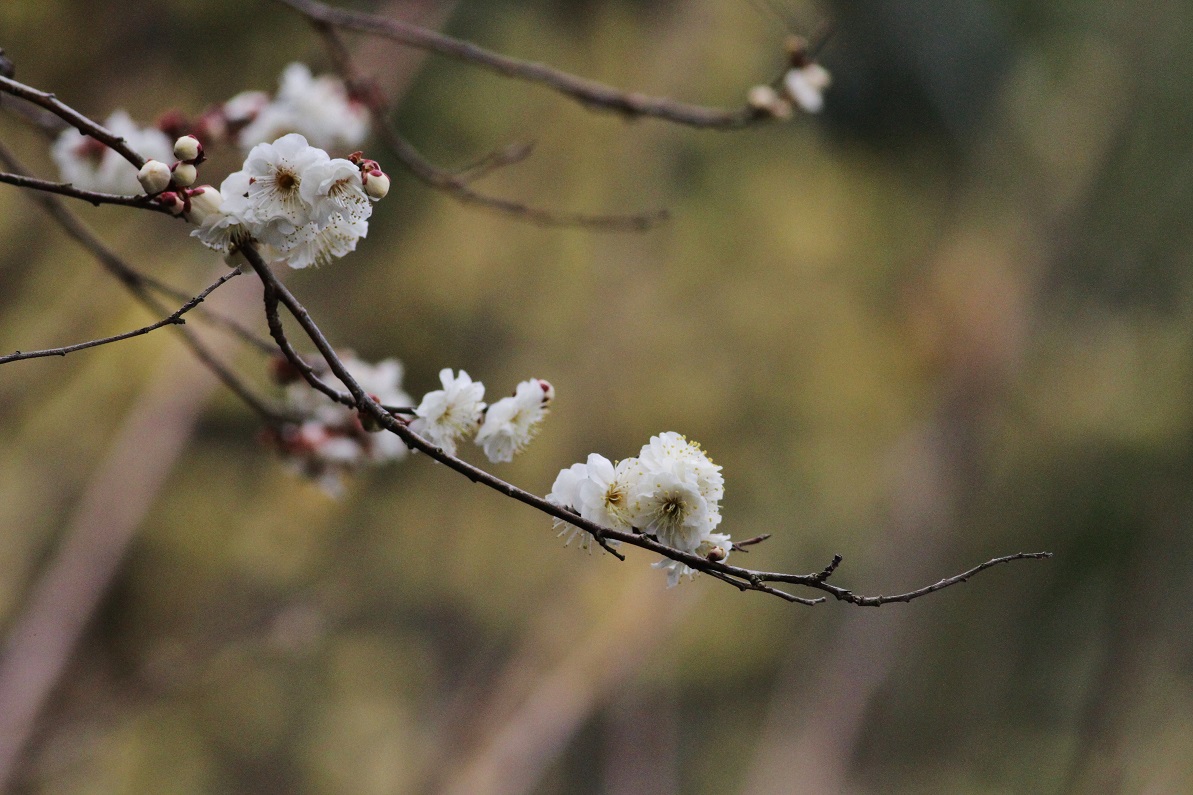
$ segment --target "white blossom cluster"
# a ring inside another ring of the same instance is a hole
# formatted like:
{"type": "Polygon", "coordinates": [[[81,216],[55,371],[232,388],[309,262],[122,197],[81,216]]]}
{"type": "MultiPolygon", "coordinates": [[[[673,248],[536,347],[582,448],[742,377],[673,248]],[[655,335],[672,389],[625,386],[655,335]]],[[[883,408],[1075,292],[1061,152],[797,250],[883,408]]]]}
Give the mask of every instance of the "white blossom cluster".
{"type": "MultiPolygon", "coordinates": [[[[68,128],[59,135],[51,149],[51,156],[58,167],[61,179],[82,190],[123,195],[135,195],[141,193],[141,186],[138,180],[138,170],[122,156],[99,141],[72,128],[68,128]]],[[[144,157],[161,161],[170,160],[172,145],[170,138],[159,129],[139,127],[124,110],[116,110],[104,122],[105,128],[116,136],[122,138],[131,149],[144,157]]]]}
{"type": "Polygon", "coordinates": [[[331,158],[324,150],[310,145],[301,134],[290,133],[272,142],[254,145],[240,170],[228,176],[218,190],[206,185],[187,192],[185,214],[198,228],[191,233],[205,245],[226,255],[249,239],[258,242],[266,259],[285,262],[294,268],[324,265],[354,250],[359,240],[366,236],[373,203],[388,192],[389,180],[374,161],[361,158],[357,152],[351,159],[331,158]]]}
{"type": "Polygon", "coordinates": [[[234,135],[238,145],[246,151],[261,143],[272,141],[288,133],[300,133],[313,145],[322,149],[351,151],[361,146],[369,133],[369,113],[364,104],[351,97],[342,80],[330,75],[314,76],[306,65],[292,62],[282,72],[277,93],[272,99],[265,92],[251,91],[236,95],[220,108],[229,135],[234,135]]]}
{"type": "MultiPolygon", "coordinates": [[[[508,462],[528,445],[538,431],[554,397],[554,388],[542,379],[530,379],[519,384],[513,396],[500,399],[489,407],[483,401],[485,386],[472,380],[466,371],[445,368],[438,374],[443,388],[426,393],[416,408],[402,386],[403,366],[396,358],[373,365],[348,354],[340,358],[361,387],[382,405],[414,416],[408,422],[410,429],[450,455],[456,455],[458,442],[473,437],[491,462],[508,462]]],[[[372,433],[361,423],[358,413],[311,388],[284,360],[280,360],[274,375],[286,382],[285,401],[290,414],[304,418],[266,436],[301,473],[317,480],[330,494],[341,493],[343,475],[366,466],[404,459],[408,449],[397,435],[386,432],[372,433]]],[[[335,377],[325,376],[330,385],[347,390],[335,377]]]]}
{"type": "MultiPolygon", "coordinates": [[[[729,535],[714,532],[721,522],[720,503],[725,489],[720,466],[715,465],[699,445],[674,432],[667,432],[651,438],[636,457],[613,463],[599,454],[591,454],[585,463],[578,463],[560,472],[547,499],[553,504],[572,511],[585,519],[611,529],[649,534],[667,546],[716,561],[725,561],[733,547],[729,535]]],[[[578,538],[582,548],[589,549],[594,539],[588,532],[557,518],[554,526],[568,543],[578,538]]],[[[665,557],[653,566],[667,571],[669,587],[676,585],[682,577],[697,573],[688,566],[665,557]]]]}

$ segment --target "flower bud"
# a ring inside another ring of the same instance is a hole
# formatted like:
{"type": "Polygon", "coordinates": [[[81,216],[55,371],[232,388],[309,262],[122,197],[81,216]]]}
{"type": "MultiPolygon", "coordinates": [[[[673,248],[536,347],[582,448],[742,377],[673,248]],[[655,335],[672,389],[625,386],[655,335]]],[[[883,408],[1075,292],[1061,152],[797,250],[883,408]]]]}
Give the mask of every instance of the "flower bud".
{"type": "Polygon", "coordinates": [[[549,405],[554,400],[555,394],[554,387],[548,382],[542,379],[538,379],[538,383],[544,394],[542,400],[543,405],[549,405]]]}
{"type": "Polygon", "coordinates": [[[174,191],[168,191],[158,194],[157,199],[158,203],[165,207],[169,213],[176,216],[183,213],[186,207],[186,203],[183,197],[174,191]]]}
{"type": "Polygon", "coordinates": [[[774,88],[768,85],[755,85],[749,91],[747,97],[748,104],[753,108],[763,111],[776,118],[789,118],[792,114],[792,109],[790,103],[780,96],[774,88]]]}
{"type": "Polygon", "coordinates": [[[223,201],[223,197],[219,190],[210,185],[202,185],[189,191],[190,207],[188,214],[188,220],[197,225],[201,225],[206,218],[220,211],[223,201]]]}
{"type": "Polygon", "coordinates": [[[176,140],[173,151],[176,158],[181,161],[186,162],[191,162],[197,160],[203,152],[202,146],[198,139],[193,135],[184,135],[176,140]]]}
{"type": "Polygon", "coordinates": [[[138,179],[143,188],[148,195],[155,195],[161,193],[171,183],[171,169],[163,162],[155,160],[147,160],[138,172],[138,179]]]}
{"type": "Polygon", "coordinates": [[[387,195],[390,185],[390,178],[383,172],[377,169],[362,173],[363,186],[367,195],[375,201],[383,198],[387,195]]]}
{"type": "Polygon", "coordinates": [[[194,184],[197,178],[197,168],[192,164],[185,162],[179,162],[174,166],[173,173],[173,178],[177,185],[184,187],[188,187],[194,184]]]}

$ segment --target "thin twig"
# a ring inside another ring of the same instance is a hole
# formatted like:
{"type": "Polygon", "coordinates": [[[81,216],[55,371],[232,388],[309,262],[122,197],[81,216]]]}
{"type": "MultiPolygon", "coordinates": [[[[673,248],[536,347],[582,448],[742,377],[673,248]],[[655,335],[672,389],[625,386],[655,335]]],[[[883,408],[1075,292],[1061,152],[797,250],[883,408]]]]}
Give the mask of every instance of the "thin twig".
{"type": "Polygon", "coordinates": [[[64,356],[70,353],[128,339],[149,333],[166,325],[185,323],[182,316],[198,306],[214,291],[241,272],[234,270],[223,275],[203,291],[190,299],[177,310],[167,317],[152,324],[128,332],[63,347],[25,352],[18,351],[6,356],[0,356],[0,364],[22,360],[55,356],[64,356]]]}
{"type": "MultiPolygon", "coordinates": [[[[110,249],[56,196],[46,193],[32,193],[30,198],[42,206],[67,234],[92,255],[103,268],[120,281],[137,300],[159,317],[170,311],[150,293],[149,289],[174,289],[137,271],[110,249]]],[[[247,386],[240,378],[221,362],[190,328],[174,325],[174,329],[193,353],[234,393],[269,424],[276,425],[285,419],[272,409],[247,386]]],[[[11,151],[0,142],[0,160],[11,173],[26,174],[25,168],[11,151]]]]}
{"type": "Polygon", "coordinates": [[[386,38],[403,45],[421,49],[476,65],[505,76],[543,85],[573,99],[588,108],[618,112],[629,118],[652,117],[678,124],[707,129],[737,129],[768,120],[768,114],[748,106],[731,110],[685,104],[666,98],[651,97],[637,92],[626,92],[593,80],[582,78],[539,63],[520,60],[491,51],[474,44],[399,20],[357,11],[332,7],[315,0],[276,0],[312,20],[343,29],[386,38]]]}
{"type": "Polygon", "coordinates": [[[124,139],[114,134],[99,124],[58,100],[54,94],[40,91],[8,77],[0,76],[0,91],[14,95],[47,109],[84,134],[96,139],[118,153],[138,169],[145,163],[145,158],[129,148],[124,139]]]}
{"type": "Polygon", "coordinates": [[[531,145],[513,146],[487,155],[481,162],[460,172],[454,172],[441,168],[430,161],[390,123],[391,109],[376,85],[359,75],[348,50],[332,23],[306,14],[300,9],[296,9],[303,13],[323,40],[336,71],[364,102],[377,133],[408,171],[429,187],[443,191],[460,202],[486,208],[546,227],[578,227],[601,231],[646,231],[668,220],[669,214],[664,210],[624,215],[614,214],[593,214],[549,210],[478,192],[469,184],[499,167],[516,164],[530,155],[531,145]]]}
{"type": "Polygon", "coordinates": [[[82,200],[96,206],[103,204],[127,206],[173,215],[165,206],[155,201],[152,197],[143,194],[139,196],[103,193],[83,190],[75,187],[70,183],[52,182],[23,175],[0,172],[0,183],[5,183],[20,187],[44,191],[82,200]]]}

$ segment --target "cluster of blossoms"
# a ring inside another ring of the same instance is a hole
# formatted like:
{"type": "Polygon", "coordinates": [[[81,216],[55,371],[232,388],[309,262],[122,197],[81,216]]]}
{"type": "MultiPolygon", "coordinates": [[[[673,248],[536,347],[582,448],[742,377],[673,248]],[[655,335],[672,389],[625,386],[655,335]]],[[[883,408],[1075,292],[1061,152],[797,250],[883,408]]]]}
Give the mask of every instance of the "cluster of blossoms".
{"type": "MultiPolygon", "coordinates": [[[[615,464],[599,454],[590,454],[586,463],[578,463],[560,472],[547,499],[554,504],[578,514],[583,518],[611,529],[649,534],[671,548],[696,554],[712,561],[724,561],[733,548],[729,535],[714,532],[721,522],[720,503],[725,488],[720,466],[713,463],[699,445],[674,432],[667,432],[651,438],[636,458],[625,459],[615,464]]],[[[593,540],[590,533],[557,518],[554,524],[567,543],[578,538],[582,548],[589,549],[593,540]]],[[[668,572],[668,584],[673,587],[684,576],[694,576],[695,570],[680,562],[665,558],[653,565],[668,572]]]]}
{"type": "Polygon", "coordinates": [[[787,49],[790,60],[790,67],[783,76],[780,91],[769,85],[758,85],[751,88],[748,94],[748,101],[751,106],[776,118],[785,119],[792,117],[794,106],[811,115],[820,112],[824,104],[823,93],[831,84],[831,75],[824,67],[809,57],[806,42],[795,36],[788,38],[787,49]]]}
{"type": "Polygon", "coordinates": [[[158,200],[175,204],[175,208],[200,227],[191,233],[205,245],[224,254],[234,253],[237,247],[250,240],[258,242],[266,259],[285,262],[294,268],[324,265],[355,250],[358,241],[366,235],[373,202],[383,198],[389,190],[389,179],[375,161],[363,158],[359,152],[347,159],[330,157],[324,150],[311,146],[302,135],[291,133],[271,142],[253,147],[240,170],[228,176],[217,190],[209,184],[180,193],[166,192],[158,200]]]}
{"type": "MultiPolygon", "coordinates": [[[[402,387],[403,367],[395,358],[373,365],[350,355],[340,357],[348,371],[366,392],[414,431],[448,454],[456,455],[458,442],[473,437],[491,462],[508,462],[536,436],[554,398],[554,388],[542,379],[530,379],[519,384],[514,395],[487,406],[483,400],[485,387],[462,370],[455,374],[447,367],[438,374],[443,388],[427,393],[416,407],[402,387]]],[[[304,419],[267,432],[265,437],[299,472],[318,481],[329,493],[340,494],[344,475],[366,466],[401,460],[408,451],[399,436],[365,425],[357,412],[312,389],[283,358],[275,362],[274,377],[285,386],[285,400],[290,414],[304,419]]],[[[345,389],[330,373],[323,375],[326,381],[345,389]]]]}

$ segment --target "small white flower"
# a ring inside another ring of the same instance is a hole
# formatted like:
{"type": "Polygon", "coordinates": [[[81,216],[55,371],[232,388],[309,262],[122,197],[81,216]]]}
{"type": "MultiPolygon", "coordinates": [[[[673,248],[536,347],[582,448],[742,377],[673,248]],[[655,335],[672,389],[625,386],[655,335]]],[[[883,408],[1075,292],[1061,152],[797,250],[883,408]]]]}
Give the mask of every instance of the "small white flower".
{"type": "Polygon", "coordinates": [[[645,533],[654,534],[662,544],[684,551],[694,551],[709,535],[719,521],[719,515],[713,512],[693,478],[681,476],[677,471],[646,472],[639,478],[630,504],[629,517],[632,525],[645,533]]]}
{"type": "Polygon", "coordinates": [[[250,185],[250,177],[245,171],[238,171],[229,175],[220,186],[219,193],[220,197],[217,210],[192,218],[200,227],[191,232],[192,236],[197,238],[207,247],[225,254],[251,236],[248,219],[248,193],[250,185]]]}
{"type": "Polygon", "coordinates": [[[683,477],[694,477],[703,497],[715,508],[724,494],[724,482],[720,466],[715,465],[699,445],[674,432],[665,432],[651,438],[650,442],[640,450],[639,459],[646,470],[652,472],[675,470],[683,477]]]}
{"type": "MultiPolygon", "coordinates": [[[[587,468],[585,464],[578,463],[561,471],[554,482],[551,492],[546,496],[546,500],[559,507],[577,511],[579,485],[587,476],[587,468]]],[[[558,531],[557,536],[561,537],[566,535],[565,546],[570,545],[573,540],[579,539],[581,549],[588,549],[592,540],[591,534],[572,524],[553,516],[553,529],[558,531]]]]}
{"type": "MultiPolygon", "coordinates": [[[[274,100],[257,106],[249,124],[240,131],[238,142],[245,149],[287,133],[302,133],[313,145],[325,149],[353,149],[359,147],[368,133],[368,111],[362,104],[350,99],[342,81],[332,76],[313,77],[308,67],[299,63],[291,63],[282,73],[278,92],[274,100]]],[[[247,107],[252,107],[248,99],[242,102],[247,107]]]]}
{"type": "Polygon", "coordinates": [[[790,99],[803,110],[808,113],[818,113],[823,107],[823,93],[831,83],[831,75],[823,66],[813,61],[801,67],[791,69],[784,76],[783,83],[790,99]]]}
{"type": "Polygon", "coordinates": [[[372,204],[363,186],[360,169],[355,164],[345,159],[336,158],[314,163],[302,174],[302,183],[299,191],[302,198],[311,208],[310,217],[320,227],[327,225],[336,214],[351,222],[366,221],[372,213],[372,204]]]}
{"type": "Polygon", "coordinates": [[[410,425],[411,430],[423,436],[450,455],[456,455],[456,441],[475,433],[479,426],[484,407],[483,400],[485,386],[480,382],[474,382],[465,371],[460,370],[458,376],[453,376],[451,368],[445,368],[438,374],[444,389],[428,392],[415,410],[415,418],[410,425]]]}
{"type": "Polygon", "coordinates": [[[358,241],[367,235],[368,225],[364,220],[348,221],[337,213],[326,227],[320,228],[312,222],[300,228],[286,238],[288,245],[279,248],[279,255],[291,268],[300,269],[313,265],[323,266],[355,250],[358,241]]]}
{"type": "Polygon", "coordinates": [[[312,205],[303,197],[301,189],[305,172],[313,165],[329,160],[326,152],[311,146],[302,135],[288,134],[271,143],[258,144],[250,151],[244,163],[243,170],[248,176],[246,221],[250,222],[253,237],[284,251],[299,242],[295,235],[298,230],[311,222],[312,205]]]}
{"type": "Polygon", "coordinates": [[[587,478],[579,485],[578,496],[579,502],[574,506],[584,518],[611,529],[627,529],[631,526],[630,517],[630,500],[642,471],[636,459],[625,459],[615,466],[606,458],[598,454],[590,454],[587,460],[587,478]]]}
{"type": "Polygon", "coordinates": [[[483,446],[486,456],[494,463],[511,461],[516,454],[522,451],[537,434],[542,421],[549,410],[549,404],[554,395],[554,389],[549,383],[540,379],[532,379],[519,384],[513,397],[502,398],[487,409],[483,423],[476,436],[476,444],[483,446]]]}
{"type": "MultiPolygon", "coordinates": [[[[83,190],[128,195],[139,195],[142,191],[138,178],[138,169],[120,155],[95,139],[85,135],[70,127],[61,133],[51,149],[51,155],[58,167],[62,179],[83,190]]],[[[103,126],[115,135],[124,139],[129,148],[148,159],[166,162],[172,160],[172,147],[168,137],[159,130],[152,128],[139,128],[124,110],[116,110],[106,120],[103,126]]]]}

